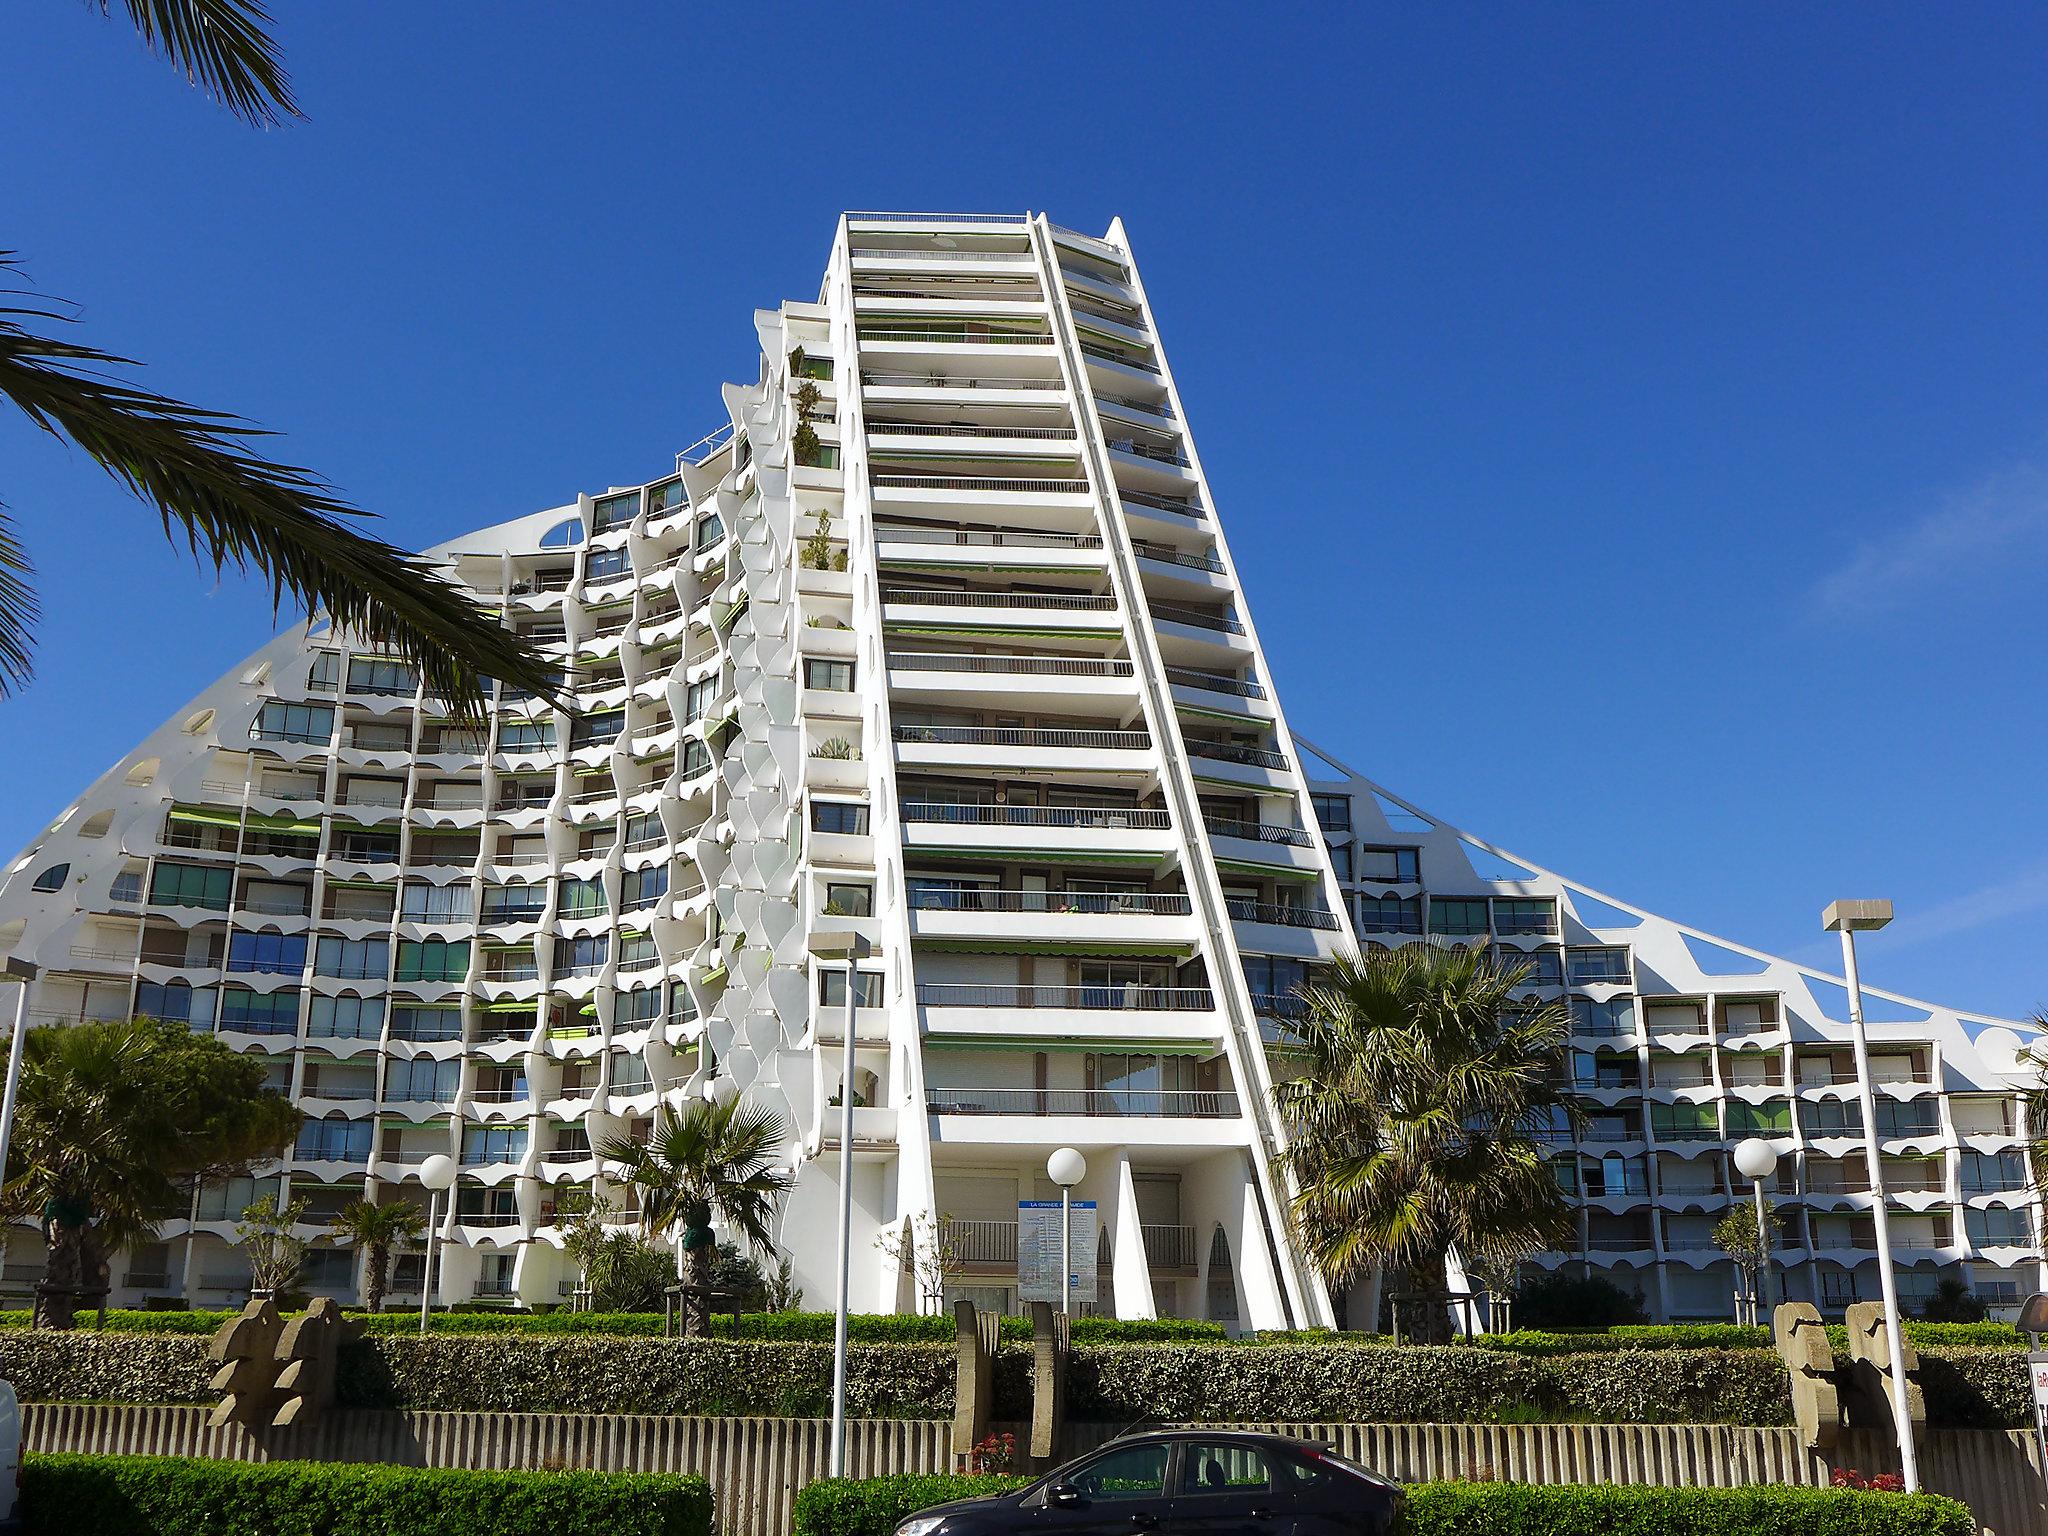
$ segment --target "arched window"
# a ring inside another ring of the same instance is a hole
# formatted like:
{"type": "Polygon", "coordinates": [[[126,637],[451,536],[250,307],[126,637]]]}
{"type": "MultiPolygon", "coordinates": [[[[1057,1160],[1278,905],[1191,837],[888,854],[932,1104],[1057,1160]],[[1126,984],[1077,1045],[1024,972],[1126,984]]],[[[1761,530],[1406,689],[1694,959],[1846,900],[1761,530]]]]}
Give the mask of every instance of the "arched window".
{"type": "Polygon", "coordinates": [[[1239,1320],[1239,1307],[1228,1237],[1220,1223],[1215,1226],[1209,1250],[1207,1281],[1206,1316],[1211,1322],[1234,1323],[1239,1320]]]}
{"type": "Polygon", "coordinates": [[[55,892],[62,889],[69,874],[70,867],[68,862],[48,867],[38,874],[32,884],[32,890],[39,892],[55,892]]]}
{"type": "Polygon", "coordinates": [[[577,546],[583,542],[583,526],[580,520],[572,518],[559,523],[550,529],[540,540],[540,548],[560,548],[577,546]]]}

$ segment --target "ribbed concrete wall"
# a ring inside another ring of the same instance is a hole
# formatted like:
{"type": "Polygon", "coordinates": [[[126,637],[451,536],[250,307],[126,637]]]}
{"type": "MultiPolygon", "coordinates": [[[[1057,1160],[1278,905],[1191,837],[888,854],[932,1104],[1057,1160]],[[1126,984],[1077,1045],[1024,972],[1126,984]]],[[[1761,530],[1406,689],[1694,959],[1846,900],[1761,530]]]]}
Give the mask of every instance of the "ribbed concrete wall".
{"type": "MultiPolygon", "coordinates": [[[[24,1404],[29,1450],[201,1456],[243,1460],[302,1459],[495,1469],[586,1468],[600,1470],[703,1473],[713,1482],[722,1536],[787,1536],[794,1495],[825,1471],[829,1424],[822,1420],[549,1414],[337,1412],[307,1430],[272,1432],[260,1442],[242,1430],[208,1431],[203,1406],[24,1404]]],[[[1755,1483],[1825,1486],[1835,1465],[1870,1474],[1896,1469],[1896,1456],[1877,1433],[1849,1432],[1833,1465],[1801,1449],[1791,1429],[1684,1425],[1452,1425],[1269,1423],[1243,1426],[1315,1439],[1402,1481],[1471,1477],[1506,1481],[1728,1486],[1755,1483]]],[[[1921,1455],[1924,1484],[1969,1503],[1987,1536],[2048,1536],[2048,1511],[2036,1438],[2028,1432],[1935,1431],[1921,1455]]],[[[849,1424],[849,1471],[860,1476],[948,1469],[950,1421],[862,1420],[849,1424]]],[[[1067,1454],[1076,1454],[1115,1435],[1118,1425],[1071,1425],[1067,1454]]]]}

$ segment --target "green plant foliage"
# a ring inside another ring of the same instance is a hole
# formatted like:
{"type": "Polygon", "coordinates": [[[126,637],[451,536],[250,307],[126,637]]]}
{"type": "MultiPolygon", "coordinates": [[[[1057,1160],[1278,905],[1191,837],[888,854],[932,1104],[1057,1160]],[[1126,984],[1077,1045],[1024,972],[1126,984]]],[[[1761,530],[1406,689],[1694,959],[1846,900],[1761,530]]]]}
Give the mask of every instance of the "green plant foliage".
{"type": "Polygon", "coordinates": [[[1602,1276],[1570,1274],[1561,1269],[1531,1278],[1518,1292],[1514,1305],[1515,1321],[1531,1328],[1598,1328],[1646,1324],[1648,1320],[1641,1293],[1625,1291],[1602,1276]]]}
{"type": "Polygon", "coordinates": [[[1398,1528],[1402,1536],[1555,1536],[1566,1531],[1579,1536],[1975,1536],[1976,1523],[1963,1504],[1938,1496],[1773,1486],[1726,1488],[1669,1488],[1634,1486],[1532,1485],[1508,1483],[1436,1483],[1411,1486],[1398,1528]]]}
{"type": "Polygon", "coordinates": [[[262,1464],[161,1457],[33,1455],[24,1458],[21,1508],[28,1536],[269,1536],[273,1533],[318,1532],[323,1536],[476,1536],[545,1531],[550,1536],[710,1536],[713,1509],[710,1487],[702,1476],[564,1472],[494,1472],[281,1461],[262,1464]]]}
{"type": "Polygon", "coordinates": [[[793,1509],[793,1536],[890,1536],[898,1523],[917,1511],[961,1499],[990,1496],[1027,1486],[1033,1478],[998,1474],[905,1474],[865,1478],[826,1478],[812,1482],[799,1493],[793,1509]]]}

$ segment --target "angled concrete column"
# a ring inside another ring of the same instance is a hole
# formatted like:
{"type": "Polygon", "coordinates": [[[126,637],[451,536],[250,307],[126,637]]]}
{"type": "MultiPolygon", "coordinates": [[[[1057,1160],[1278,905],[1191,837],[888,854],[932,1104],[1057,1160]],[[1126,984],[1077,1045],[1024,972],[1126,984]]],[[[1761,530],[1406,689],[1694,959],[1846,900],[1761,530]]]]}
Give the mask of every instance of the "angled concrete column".
{"type": "Polygon", "coordinates": [[[1113,1242],[1111,1297],[1116,1318],[1149,1319],[1157,1316],[1134,1181],[1127,1153],[1114,1153],[1109,1182],[1108,1210],[1101,1213],[1112,1222],[1113,1242]]]}

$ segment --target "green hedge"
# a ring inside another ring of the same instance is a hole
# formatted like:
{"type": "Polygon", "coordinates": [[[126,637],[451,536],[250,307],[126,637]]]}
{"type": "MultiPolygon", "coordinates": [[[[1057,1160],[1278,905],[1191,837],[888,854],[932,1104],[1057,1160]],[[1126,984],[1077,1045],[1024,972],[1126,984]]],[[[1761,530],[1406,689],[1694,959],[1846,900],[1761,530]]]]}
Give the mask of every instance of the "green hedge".
{"type": "MultiPolygon", "coordinates": [[[[1409,1487],[1399,1536],[1698,1536],[1975,1536],[1976,1524],[1963,1504],[1937,1496],[1769,1486],[1720,1489],[1433,1482],[1409,1487]]],[[[904,1517],[937,1504],[1014,1489],[1030,1481],[1016,1476],[902,1476],[863,1479],[824,1479],[801,1491],[794,1509],[794,1536],[888,1536],[904,1517]]]]}
{"type": "Polygon", "coordinates": [[[1601,1536],[1975,1536],[1977,1525],[1965,1505],[1939,1496],[1768,1486],[1719,1489],[1610,1486],[1434,1483],[1411,1487],[1398,1529],[1402,1536],[1601,1536]]]}
{"type": "MultiPolygon", "coordinates": [[[[1578,1331],[1523,1329],[1504,1334],[1474,1335],[1464,1342],[1473,1347],[1536,1356],[1607,1352],[1625,1349],[1771,1349],[1773,1344],[1769,1328],[1732,1324],[1671,1324],[1663,1325],[1620,1325],[1607,1329],[1578,1331]]],[[[1995,1322],[1951,1323],[1908,1321],[1906,1334],[1919,1347],[1995,1346],[2025,1348],[2027,1339],[2010,1325],[1995,1322]]],[[[1392,1343],[1388,1336],[1319,1329],[1261,1334],[1254,1342],[1265,1346],[1308,1343],[1392,1343]]],[[[1838,1324],[1827,1331],[1838,1353],[1847,1349],[1846,1331],[1838,1324]]]]}
{"type": "Polygon", "coordinates": [[[925,1475],[905,1474],[856,1479],[831,1477],[812,1482],[799,1492],[793,1508],[793,1536],[890,1536],[900,1521],[920,1510],[951,1501],[1000,1493],[1025,1486],[1034,1479],[1025,1476],[956,1474],[925,1475]]]}
{"type": "Polygon", "coordinates": [[[28,1536],[390,1536],[505,1536],[541,1531],[550,1536],[710,1536],[713,1498],[704,1477],[580,1472],[489,1472],[281,1461],[263,1464],[157,1457],[31,1455],[23,1461],[21,1511],[28,1536]]]}

